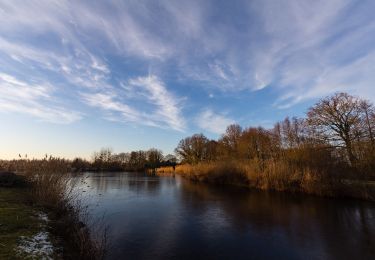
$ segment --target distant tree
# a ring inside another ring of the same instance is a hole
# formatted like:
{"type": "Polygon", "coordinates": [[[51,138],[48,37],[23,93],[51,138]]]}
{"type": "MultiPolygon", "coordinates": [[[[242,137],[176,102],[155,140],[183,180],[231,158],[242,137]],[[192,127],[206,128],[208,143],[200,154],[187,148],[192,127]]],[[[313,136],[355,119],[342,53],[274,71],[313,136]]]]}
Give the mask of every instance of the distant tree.
{"type": "Polygon", "coordinates": [[[283,121],[276,124],[274,130],[273,129],[274,134],[276,133],[279,139],[280,145],[284,148],[296,148],[305,142],[308,138],[308,130],[306,120],[301,118],[294,117],[291,119],[287,116],[283,121]]]}
{"type": "Polygon", "coordinates": [[[130,159],[130,153],[120,153],[113,156],[114,160],[118,161],[120,164],[125,165],[129,163],[130,159]]]}
{"type": "Polygon", "coordinates": [[[138,151],[133,151],[130,153],[129,166],[132,170],[139,170],[144,169],[145,166],[147,162],[147,153],[144,151],[140,150],[138,151]]]}
{"type": "Polygon", "coordinates": [[[199,162],[203,161],[206,159],[207,151],[207,143],[210,141],[202,134],[196,134],[192,136],[181,140],[175,150],[176,153],[181,159],[184,162],[195,164],[199,162]]]}
{"type": "Polygon", "coordinates": [[[240,159],[250,159],[257,158],[263,160],[271,156],[271,152],[273,148],[272,141],[272,136],[270,132],[261,127],[256,128],[248,128],[242,131],[241,137],[238,142],[238,155],[240,159]]]}
{"type": "Polygon", "coordinates": [[[219,141],[221,145],[223,150],[227,153],[227,156],[232,157],[234,158],[238,156],[238,152],[237,150],[238,146],[238,142],[241,136],[242,130],[241,126],[237,124],[232,124],[227,127],[226,131],[222,136],[219,141]]]}
{"type": "Polygon", "coordinates": [[[172,155],[173,154],[169,154],[165,156],[164,159],[164,163],[166,163],[168,165],[173,165],[177,164],[177,160],[176,156],[172,155]]]}
{"type": "Polygon", "coordinates": [[[94,167],[99,170],[109,170],[113,162],[114,156],[113,152],[111,148],[103,148],[98,152],[94,152],[92,158],[94,167]]]}
{"type": "Polygon", "coordinates": [[[209,161],[213,161],[217,160],[218,156],[218,148],[219,146],[217,141],[213,140],[209,140],[206,144],[206,148],[205,151],[206,155],[205,156],[205,160],[209,161]]]}
{"type": "Polygon", "coordinates": [[[154,169],[157,167],[159,167],[163,159],[163,156],[162,151],[154,148],[152,148],[147,151],[147,162],[149,167],[153,169],[154,169]]]}
{"type": "Polygon", "coordinates": [[[80,172],[85,171],[89,169],[89,165],[91,165],[87,161],[81,158],[76,158],[72,160],[71,167],[73,172],[80,172]]]}

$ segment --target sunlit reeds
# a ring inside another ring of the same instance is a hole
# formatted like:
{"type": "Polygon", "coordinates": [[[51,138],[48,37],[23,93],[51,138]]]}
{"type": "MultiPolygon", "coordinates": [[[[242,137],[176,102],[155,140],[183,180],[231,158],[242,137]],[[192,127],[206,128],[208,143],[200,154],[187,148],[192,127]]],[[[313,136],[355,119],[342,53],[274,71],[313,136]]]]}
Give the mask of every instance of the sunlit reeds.
{"type": "Polygon", "coordinates": [[[316,168],[306,165],[302,166],[281,160],[270,160],[263,162],[256,160],[248,160],[250,161],[235,162],[237,161],[221,162],[200,163],[193,165],[187,164],[177,165],[175,172],[193,181],[198,181],[219,184],[231,184],[264,190],[269,190],[295,192],[301,192],[311,194],[327,196],[346,196],[367,199],[374,199],[374,185],[366,182],[357,182],[359,183],[350,182],[350,185],[340,179],[336,179],[330,175],[330,169],[326,168],[316,168]]]}

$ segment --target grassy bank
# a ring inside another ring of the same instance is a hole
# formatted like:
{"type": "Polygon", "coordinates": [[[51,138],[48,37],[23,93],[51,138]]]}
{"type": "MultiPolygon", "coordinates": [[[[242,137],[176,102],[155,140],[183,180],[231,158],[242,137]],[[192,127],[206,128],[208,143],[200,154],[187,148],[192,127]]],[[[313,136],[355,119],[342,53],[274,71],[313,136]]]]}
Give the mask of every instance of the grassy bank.
{"type": "Polygon", "coordinates": [[[41,209],[32,204],[30,197],[30,189],[25,187],[22,188],[19,187],[15,188],[0,188],[0,259],[24,259],[29,257],[29,259],[48,258],[52,258],[57,259],[61,258],[58,250],[51,250],[53,238],[50,236],[46,226],[44,215],[41,209]],[[38,235],[45,238],[45,240],[40,242],[41,247],[32,247],[32,238],[38,235]]]}
{"type": "MultiPolygon", "coordinates": [[[[69,175],[61,165],[61,160],[52,158],[47,160],[24,162],[22,174],[23,175],[27,186],[23,188],[12,187],[0,188],[3,195],[2,204],[7,210],[2,216],[11,215],[14,208],[18,213],[12,216],[25,216],[24,221],[20,221],[19,228],[14,228],[15,232],[12,232],[12,224],[7,225],[2,235],[13,237],[8,244],[0,243],[4,244],[4,255],[7,254],[15,256],[14,249],[20,246],[20,235],[28,238],[30,242],[37,245],[41,230],[42,229],[49,233],[53,239],[54,247],[59,252],[57,258],[55,254],[52,258],[73,259],[101,259],[104,257],[106,241],[104,232],[102,237],[94,237],[87,224],[89,221],[89,216],[86,208],[81,205],[79,201],[79,194],[75,193],[69,175]],[[48,220],[48,225],[41,227],[36,216],[41,212],[45,215],[48,220]],[[31,232],[23,234],[22,225],[28,223],[25,228],[31,232]],[[6,205],[10,203],[10,207],[6,205]]],[[[6,218],[0,224],[7,223],[6,218]]],[[[46,233],[42,233],[44,238],[46,233]]],[[[35,257],[36,260],[41,257],[35,257]]]]}
{"type": "Polygon", "coordinates": [[[63,254],[64,259],[101,259],[104,257],[105,245],[105,237],[101,238],[96,238],[92,237],[88,224],[89,216],[86,208],[81,205],[78,199],[78,194],[74,193],[73,188],[70,184],[71,179],[68,174],[56,173],[34,173],[29,177],[32,188],[31,193],[34,203],[48,212],[51,219],[52,232],[55,236],[60,237],[61,245],[64,249],[63,254]]]}
{"type": "Polygon", "coordinates": [[[232,161],[208,163],[201,163],[193,165],[185,164],[176,166],[175,171],[170,167],[161,168],[157,170],[157,174],[161,175],[169,173],[175,173],[180,175],[193,181],[212,183],[223,185],[235,185],[264,190],[268,190],[292,192],[298,192],[322,196],[337,197],[347,197],[364,199],[369,200],[375,200],[375,182],[366,180],[356,179],[351,179],[349,174],[345,175],[345,178],[338,178],[337,175],[341,173],[339,168],[334,169],[326,168],[314,168],[306,166],[298,166],[282,161],[267,161],[266,163],[255,160],[248,162],[240,162],[232,161]],[[339,172],[336,175],[331,173],[335,171],[339,172]]]}

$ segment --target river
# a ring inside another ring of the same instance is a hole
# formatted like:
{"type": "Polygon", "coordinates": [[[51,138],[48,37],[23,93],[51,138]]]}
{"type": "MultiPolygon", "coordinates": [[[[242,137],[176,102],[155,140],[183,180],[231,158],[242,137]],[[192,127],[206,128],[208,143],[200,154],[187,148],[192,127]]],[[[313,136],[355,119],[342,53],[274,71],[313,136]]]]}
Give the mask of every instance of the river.
{"type": "Polygon", "coordinates": [[[107,259],[281,259],[375,259],[375,203],[356,200],[322,198],[297,194],[263,192],[231,187],[216,187],[205,184],[191,182],[178,177],[157,177],[139,173],[86,173],[79,183],[79,189],[83,196],[83,201],[89,205],[91,214],[96,217],[103,217],[105,224],[109,226],[110,244],[107,259]]]}

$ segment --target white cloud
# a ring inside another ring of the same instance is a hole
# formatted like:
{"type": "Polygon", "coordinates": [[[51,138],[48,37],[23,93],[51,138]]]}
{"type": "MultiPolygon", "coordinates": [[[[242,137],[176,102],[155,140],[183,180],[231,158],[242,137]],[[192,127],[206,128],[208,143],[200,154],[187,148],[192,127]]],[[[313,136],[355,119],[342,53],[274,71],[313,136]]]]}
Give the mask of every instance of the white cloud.
{"type": "MultiPolygon", "coordinates": [[[[16,2],[0,3],[0,8],[6,15],[0,17],[0,22],[4,25],[0,29],[0,53],[10,57],[13,61],[8,63],[3,60],[4,66],[8,66],[8,73],[13,75],[23,69],[32,74],[34,78],[53,84],[56,79],[50,78],[63,77],[66,81],[58,84],[61,89],[66,83],[79,87],[70,89],[79,93],[77,101],[82,101],[90,105],[99,107],[106,111],[111,111],[121,115],[120,120],[178,130],[184,130],[185,124],[179,104],[181,100],[172,95],[163,82],[155,76],[145,77],[138,77],[128,80],[126,76],[114,79],[106,62],[100,56],[111,55],[115,54],[124,57],[132,56],[145,59],[162,61],[169,57],[174,48],[152,28],[145,26],[151,22],[143,12],[149,8],[140,3],[128,3],[114,2],[104,5],[100,3],[94,4],[88,2],[72,3],[68,1],[31,1],[24,4],[16,2]],[[127,81],[133,94],[124,93],[117,82],[127,81]],[[135,102],[151,105],[152,109],[147,110],[140,107],[132,107],[135,102]],[[54,43],[46,46],[39,40],[33,42],[40,34],[40,39],[46,38],[54,43]],[[8,37],[22,33],[26,37],[8,37]],[[36,19],[29,19],[31,12],[36,19]]],[[[170,13],[175,10],[173,6],[165,5],[170,13]]],[[[187,27],[188,20],[180,19],[187,27]]],[[[195,31],[193,23],[191,28],[190,32],[195,31]]],[[[154,18],[160,17],[156,13],[154,18]]]]}
{"type": "Polygon", "coordinates": [[[68,110],[59,106],[53,102],[51,102],[51,95],[53,91],[52,87],[45,83],[39,84],[25,82],[10,75],[4,73],[0,73],[0,111],[4,113],[7,112],[14,112],[32,115],[33,116],[45,121],[56,123],[68,124],[81,119],[81,114],[77,112],[68,110]]]}
{"type": "Polygon", "coordinates": [[[101,108],[105,110],[118,112],[122,115],[120,116],[127,121],[133,122],[137,122],[140,118],[140,113],[134,109],[133,109],[127,105],[122,103],[115,100],[116,99],[116,95],[106,92],[108,93],[95,93],[91,94],[87,93],[82,93],[82,96],[87,103],[91,106],[97,107],[101,108]]]}
{"type": "Polygon", "coordinates": [[[214,112],[210,109],[206,109],[200,113],[196,118],[196,122],[197,124],[200,128],[213,133],[218,134],[222,134],[224,133],[227,126],[236,122],[222,114],[218,114],[214,112]]]}
{"type": "Polygon", "coordinates": [[[172,128],[176,130],[183,130],[185,126],[185,123],[180,110],[181,106],[181,100],[177,98],[168,91],[164,83],[154,75],[144,77],[140,77],[130,80],[129,83],[131,85],[137,87],[146,92],[146,97],[150,102],[156,106],[155,117],[156,121],[163,122],[168,125],[172,128]]]}
{"type": "Polygon", "coordinates": [[[373,58],[374,42],[369,35],[375,33],[375,24],[367,11],[375,8],[368,3],[358,4],[348,0],[320,1],[298,1],[290,0],[282,3],[269,0],[254,2],[252,7],[259,15],[264,34],[264,42],[255,48],[256,52],[254,63],[254,77],[257,83],[255,89],[260,89],[270,85],[277,88],[281,94],[275,105],[281,108],[290,107],[300,102],[330,94],[336,91],[348,91],[366,97],[371,97],[374,101],[374,92],[370,87],[374,81],[373,73],[367,67],[374,68],[375,62],[373,58]]]}
{"type": "Polygon", "coordinates": [[[112,1],[108,2],[40,0],[20,1],[0,2],[0,64],[8,75],[27,75],[39,82],[58,83],[60,90],[47,93],[56,96],[68,86],[75,86],[69,90],[80,93],[84,102],[121,115],[121,120],[181,130],[186,127],[181,108],[181,100],[176,93],[172,94],[172,86],[161,81],[171,74],[176,78],[208,89],[212,96],[217,96],[217,91],[243,92],[244,88],[255,91],[272,87],[277,90],[272,93],[280,93],[276,103],[277,107],[289,107],[301,102],[337,91],[351,91],[374,100],[373,81],[373,70],[365,68],[374,68],[375,37],[369,37],[375,33],[375,23],[372,18],[375,5],[370,2],[358,3],[348,0],[317,1],[303,0],[287,0],[282,2],[270,0],[247,1],[226,10],[213,1],[112,1]],[[144,67],[155,67],[161,73],[152,73],[159,76],[137,77],[145,74],[144,67]],[[118,64],[133,64],[135,68],[117,68],[118,64]],[[125,89],[117,82],[125,82],[125,89]]]}
{"type": "Polygon", "coordinates": [[[68,51],[61,53],[54,51],[47,50],[37,47],[31,46],[27,44],[13,41],[12,42],[5,39],[0,36],[0,53],[2,52],[16,60],[19,64],[15,66],[18,70],[23,66],[28,67],[37,67],[40,69],[45,69],[63,76],[67,81],[78,86],[96,88],[106,86],[105,80],[110,72],[106,64],[82,47],[81,49],[77,49],[73,52],[68,51]]]}
{"type": "Polygon", "coordinates": [[[181,111],[181,100],[177,98],[168,91],[164,83],[158,78],[156,76],[150,75],[151,76],[133,78],[128,81],[128,84],[123,84],[124,89],[116,89],[114,88],[110,91],[88,94],[90,93],[83,93],[82,96],[89,105],[101,108],[111,113],[116,112],[120,114],[117,117],[113,113],[109,118],[114,121],[115,117],[119,121],[133,122],[142,125],[146,125],[164,128],[170,128],[179,131],[183,131],[185,127],[185,121],[181,111]],[[125,104],[128,103],[134,103],[138,99],[141,109],[137,109],[125,104]],[[148,112],[146,109],[147,105],[151,107],[148,112]],[[126,93],[131,91],[131,94],[126,93]]]}

